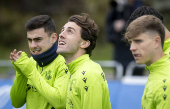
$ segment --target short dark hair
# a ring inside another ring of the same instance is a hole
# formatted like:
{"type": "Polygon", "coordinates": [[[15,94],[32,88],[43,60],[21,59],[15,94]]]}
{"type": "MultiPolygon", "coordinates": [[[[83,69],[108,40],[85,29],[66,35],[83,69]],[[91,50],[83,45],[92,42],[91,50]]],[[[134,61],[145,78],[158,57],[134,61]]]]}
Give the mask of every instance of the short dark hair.
{"type": "Polygon", "coordinates": [[[45,30],[46,34],[47,32],[50,37],[52,33],[56,33],[56,27],[54,22],[49,15],[40,15],[36,16],[27,21],[27,24],[26,22],[25,27],[26,31],[29,31],[40,28],[44,28],[44,32],[45,30]]]}
{"type": "Polygon", "coordinates": [[[139,17],[143,16],[144,15],[152,15],[160,19],[164,25],[164,20],[162,14],[158,12],[158,11],[151,7],[146,6],[142,6],[140,7],[139,7],[133,12],[128,20],[127,19],[126,28],[127,28],[131,22],[139,17]]]}
{"type": "MultiPolygon", "coordinates": [[[[164,40],[165,36],[165,30],[163,25],[161,21],[162,20],[160,20],[156,17],[152,15],[145,15],[143,16],[142,16],[136,19],[130,23],[126,30],[125,37],[128,39],[132,39],[130,38],[137,37],[139,35],[143,33],[147,33],[148,32],[154,35],[155,36],[154,34],[160,35],[159,36],[161,39],[161,44],[163,49],[164,40]]],[[[152,35],[151,36],[152,38],[152,35]]]]}
{"type": "Polygon", "coordinates": [[[90,42],[90,46],[86,48],[85,48],[87,55],[88,53],[90,57],[92,53],[92,51],[95,47],[96,45],[96,41],[98,37],[98,34],[99,30],[97,25],[90,17],[87,13],[83,13],[80,15],[75,15],[71,16],[68,20],[68,22],[74,22],[79,26],[81,27],[81,35],[82,39],[87,40],[91,41],[90,42]]]}

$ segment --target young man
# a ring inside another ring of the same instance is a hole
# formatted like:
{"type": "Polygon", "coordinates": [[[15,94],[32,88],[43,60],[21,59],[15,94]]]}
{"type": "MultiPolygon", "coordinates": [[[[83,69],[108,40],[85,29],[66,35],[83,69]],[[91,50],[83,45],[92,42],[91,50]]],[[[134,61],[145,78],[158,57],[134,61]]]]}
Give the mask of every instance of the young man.
{"type": "Polygon", "coordinates": [[[68,65],[69,70],[71,74],[67,96],[67,100],[66,107],[68,109],[111,109],[108,86],[107,81],[105,77],[105,75],[100,65],[92,61],[89,57],[90,56],[91,56],[92,51],[95,47],[98,33],[98,27],[94,21],[92,20],[88,14],[84,13],[85,14],[71,16],[68,21],[63,27],[59,36],[57,53],[63,55],[68,65]]]}
{"type": "Polygon", "coordinates": [[[151,15],[145,15],[138,18],[131,22],[127,28],[125,35],[125,39],[126,37],[130,43],[130,49],[134,57],[137,64],[144,64],[146,65],[146,69],[150,72],[147,83],[145,87],[145,88],[142,99],[142,109],[170,109],[170,104],[169,106],[170,99],[170,95],[169,97],[170,91],[170,72],[169,74],[170,68],[170,60],[168,56],[169,55],[164,55],[164,53],[162,49],[163,48],[165,33],[164,27],[160,20],[157,18],[151,15]]]}
{"type": "Polygon", "coordinates": [[[56,53],[57,47],[56,40],[57,42],[57,37],[55,24],[53,20],[47,15],[40,15],[32,18],[27,22],[25,26],[27,33],[27,37],[30,50],[32,57],[28,58],[27,54],[21,51],[18,52],[17,53],[15,49],[10,55],[10,59],[12,60],[13,65],[17,72],[16,71],[16,76],[14,80],[13,85],[10,92],[11,102],[13,106],[17,108],[23,106],[26,102],[26,108],[29,109],[65,109],[67,88],[68,87],[69,77],[70,77],[67,66],[66,67],[64,58],[56,53]]]}
{"type": "MultiPolygon", "coordinates": [[[[137,18],[142,16],[145,15],[152,15],[160,19],[162,22],[164,24],[163,16],[158,11],[153,8],[147,6],[144,6],[137,8],[132,14],[128,20],[126,26],[128,26],[131,22],[137,18]]],[[[166,27],[164,25],[165,32],[165,40],[163,49],[164,53],[169,55],[170,58],[170,33],[166,27]]]]}

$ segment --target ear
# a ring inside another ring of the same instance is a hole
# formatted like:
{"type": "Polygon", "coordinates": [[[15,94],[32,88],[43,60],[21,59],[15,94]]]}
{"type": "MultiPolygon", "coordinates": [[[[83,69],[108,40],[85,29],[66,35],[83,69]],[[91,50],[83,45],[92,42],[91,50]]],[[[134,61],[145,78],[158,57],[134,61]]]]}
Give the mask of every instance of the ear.
{"type": "Polygon", "coordinates": [[[90,46],[90,41],[89,40],[85,41],[86,40],[82,41],[80,47],[82,48],[86,48],[90,46]]]}
{"type": "Polygon", "coordinates": [[[161,40],[160,36],[155,36],[154,40],[155,38],[155,48],[159,47],[160,45],[161,47],[161,40]]]}
{"type": "Polygon", "coordinates": [[[57,39],[57,33],[53,33],[51,36],[52,42],[53,44],[56,43],[57,39]]]}

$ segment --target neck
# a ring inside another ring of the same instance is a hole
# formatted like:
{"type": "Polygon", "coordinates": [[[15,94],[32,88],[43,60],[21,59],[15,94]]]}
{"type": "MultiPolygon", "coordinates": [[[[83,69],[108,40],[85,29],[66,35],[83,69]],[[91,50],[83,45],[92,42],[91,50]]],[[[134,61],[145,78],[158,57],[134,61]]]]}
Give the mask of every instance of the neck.
{"type": "Polygon", "coordinates": [[[170,38],[170,33],[167,29],[166,27],[165,29],[165,41],[170,38]]]}
{"type": "Polygon", "coordinates": [[[67,65],[79,57],[85,54],[85,52],[78,52],[74,54],[64,54],[63,56],[65,59],[67,65]]]}
{"type": "MultiPolygon", "coordinates": [[[[155,53],[154,52],[155,56],[152,57],[154,57],[150,63],[146,63],[147,66],[149,66],[154,63],[160,59],[164,56],[165,56],[164,52],[162,50],[162,48],[159,52],[155,53]]],[[[158,51],[158,50],[157,49],[157,51],[158,51]]]]}
{"type": "Polygon", "coordinates": [[[78,57],[75,57],[71,55],[63,55],[63,56],[65,59],[67,65],[77,58],[78,57]]]}
{"type": "Polygon", "coordinates": [[[31,54],[34,59],[38,64],[40,67],[46,66],[47,65],[51,63],[58,55],[56,52],[57,48],[57,44],[55,44],[57,43],[53,44],[53,46],[49,49],[43,53],[38,55],[35,55],[31,54]]]}

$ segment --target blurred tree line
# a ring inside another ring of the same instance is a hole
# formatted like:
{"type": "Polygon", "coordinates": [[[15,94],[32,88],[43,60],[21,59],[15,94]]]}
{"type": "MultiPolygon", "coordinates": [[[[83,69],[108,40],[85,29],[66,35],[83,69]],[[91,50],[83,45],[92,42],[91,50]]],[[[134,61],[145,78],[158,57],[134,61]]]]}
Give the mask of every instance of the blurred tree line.
{"type": "Polygon", "coordinates": [[[166,27],[169,29],[170,32],[170,19],[169,21],[170,15],[170,0],[143,0],[145,4],[145,5],[150,6],[156,9],[157,10],[163,15],[166,27]]]}
{"type": "MultiPolygon", "coordinates": [[[[26,32],[24,27],[26,22],[31,18],[38,15],[43,14],[47,14],[51,16],[55,22],[56,23],[57,33],[59,34],[62,27],[67,21],[70,16],[74,14],[79,14],[83,12],[87,12],[95,21],[98,25],[100,30],[99,35],[97,46],[101,47],[108,43],[107,42],[105,36],[105,20],[109,7],[109,0],[1,0],[0,3],[0,31],[1,35],[0,42],[0,59],[9,59],[9,53],[15,48],[19,50],[22,50],[29,54],[30,54],[27,42],[26,36],[26,32]]],[[[162,13],[165,18],[165,24],[166,24],[168,28],[170,23],[169,19],[168,21],[170,9],[169,5],[170,1],[168,0],[149,0],[151,1],[144,0],[145,5],[151,6],[158,10],[162,13]],[[161,6],[159,5],[162,4],[161,6]]]]}
{"type": "Polygon", "coordinates": [[[95,21],[98,25],[100,29],[99,39],[101,43],[104,43],[104,31],[105,15],[107,11],[107,4],[108,0],[97,0],[99,1],[93,0],[1,0],[0,3],[0,31],[1,35],[0,44],[0,49],[1,53],[0,55],[0,59],[9,59],[9,53],[15,48],[19,49],[17,50],[22,50],[30,54],[29,51],[26,36],[26,32],[24,27],[26,22],[31,18],[37,15],[43,14],[47,14],[51,16],[55,22],[56,23],[57,33],[59,34],[62,27],[67,21],[70,16],[74,14],[79,14],[83,12],[86,12],[91,15],[91,16],[95,21]]]}

